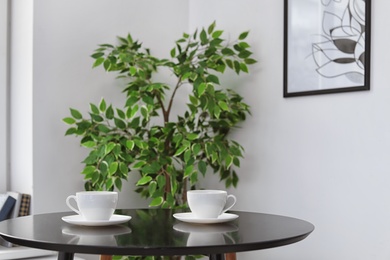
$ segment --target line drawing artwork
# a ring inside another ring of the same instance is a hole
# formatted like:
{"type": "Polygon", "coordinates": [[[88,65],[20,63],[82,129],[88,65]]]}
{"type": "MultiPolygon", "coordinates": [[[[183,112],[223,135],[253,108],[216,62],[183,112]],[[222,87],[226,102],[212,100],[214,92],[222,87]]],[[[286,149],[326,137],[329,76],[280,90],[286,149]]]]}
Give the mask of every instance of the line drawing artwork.
{"type": "Polygon", "coordinates": [[[366,31],[365,22],[365,0],[320,0],[324,10],[322,16],[320,39],[312,43],[312,55],[315,65],[316,73],[324,78],[330,79],[344,77],[353,85],[360,84],[364,85],[365,75],[365,35],[366,31]]]}

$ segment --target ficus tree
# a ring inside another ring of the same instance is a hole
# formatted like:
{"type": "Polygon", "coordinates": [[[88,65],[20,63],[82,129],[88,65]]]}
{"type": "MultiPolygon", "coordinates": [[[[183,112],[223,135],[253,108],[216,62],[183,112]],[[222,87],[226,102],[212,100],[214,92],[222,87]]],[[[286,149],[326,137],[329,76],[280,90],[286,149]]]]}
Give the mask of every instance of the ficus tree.
{"type": "Polygon", "coordinates": [[[229,137],[229,132],[247,117],[250,112],[249,106],[243,101],[243,97],[231,89],[221,85],[220,77],[228,70],[232,70],[238,75],[249,72],[248,66],[256,63],[246,39],[249,31],[241,32],[235,41],[228,42],[222,38],[224,31],[217,30],[215,22],[207,27],[190,34],[185,33],[176,41],[168,59],[154,57],[151,52],[129,34],[125,37],[118,37],[118,45],[102,44],[91,54],[94,60],[93,67],[103,67],[105,71],[115,73],[127,82],[123,90],[126,100],[122,108],[117,108],[107,102],[104,98],[97,104],[90,103],[88,115],[83,115],[78,109],[70,108],[70,115],[62,120],[70,126],[65,135],[75,135],[81,137],[81,145],[91,150],[83,162],[85,166],[82,172],[86,181],[85,186],[86,190],[121,190],[123,182],[131,174],[140,174],[135,189],[141,196],[150,199],[150,206],[159,206],[163,208],[173,208],[186,205],[186,191],[196,186],[200,174],[204,176],[209,172],[218,174],[227,187],[236,186],[239,178],[236,169],[240,167],[240,160],[243,156],[243,147],[229,137]],[[161,82],[156,79],[162,68],[169,69],[173,84],[161,82]],[[186,102],[186,109],[173,118],[172,109],[174,102],[186,102]],[[175,100],[176,94],[184,88],[188,94],[188,100],[175,100]]]}

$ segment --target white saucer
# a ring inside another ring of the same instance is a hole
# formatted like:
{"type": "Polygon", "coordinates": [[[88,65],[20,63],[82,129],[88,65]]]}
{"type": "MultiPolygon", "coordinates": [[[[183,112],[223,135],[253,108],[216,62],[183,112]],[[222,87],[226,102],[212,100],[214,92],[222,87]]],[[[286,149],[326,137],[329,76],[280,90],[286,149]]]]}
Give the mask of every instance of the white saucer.
{"type": "Polygon", "coordinates": [[[90,226],[103,226],[114,225],[124,223],[130,220],[132,216],[120,215],[113,215],[109,220],[95,221],[91,221],[85,220],[82,216],[78,215],[73,215],[69,216],[66,216],[62,217],[62,220],[68,223],[77,225],[90,226]]]}
{"type": "Polygon", "coordinates": [[[185,213],[177,213],[173,214],[174,217],[179,220],[185,222],[192,223],[209,224],[218,223],[222,223],[234,220],[234,219],[238,218],[238,215],[229,213],[224,213],[217,217],[219,218],[196,218],[192,212],[187,212],[185,213]]]}

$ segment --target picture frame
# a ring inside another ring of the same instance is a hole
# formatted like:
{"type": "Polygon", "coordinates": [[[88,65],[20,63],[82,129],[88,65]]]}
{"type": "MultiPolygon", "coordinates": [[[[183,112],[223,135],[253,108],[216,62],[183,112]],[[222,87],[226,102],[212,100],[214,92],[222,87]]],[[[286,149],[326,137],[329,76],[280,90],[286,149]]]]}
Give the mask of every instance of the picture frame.
{"type": "Polygon", "coordinates": [[[370,54],[371,0],[284,0],[284,89],[283,93],[284,97],[288,97],[356,91],[370,90],[370,54]]]}

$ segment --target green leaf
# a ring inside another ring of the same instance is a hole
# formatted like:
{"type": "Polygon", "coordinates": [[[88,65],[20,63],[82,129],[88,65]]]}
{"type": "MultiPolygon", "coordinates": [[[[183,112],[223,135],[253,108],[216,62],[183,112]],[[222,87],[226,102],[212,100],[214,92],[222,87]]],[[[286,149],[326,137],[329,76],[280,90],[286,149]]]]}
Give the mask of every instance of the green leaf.
{"type": "Polygon", "coordinates": [[[139,97],[134,96],[129,97],[126,101],[126,105],[124,106],[129,107],[133,106],[139,99],[137,98],[139,97]]]}
{"type": "Polygon", "coordinates": [[[200,34],[200,36],[201,44],[204,45],[208,42],[208,41],[206,32],[203,28],[200,34]]]}
{"type": "Polygon", "coordinates": [[[248,36],[249,32],[250,31],[248,31],[241,33],[239,36],[239,40],[243,40],[248,36]]]}
{"type": "Polygon", "coordinates": [[[79,119],[82,119],[82,115],[78,110],[70,108],[71,116],[72,114],[73,118],[81,120],[79,119]]]}
{"type": "Polygon", "coordinates": [[[104,133],[109,133],[110,131],[110,127],[109,129],[106,125],[100,124],[99,124],[97,128],[98,128],[98,130],[104,133]]]}
{"type": "Polygon", "coordinates": [[[163,197],[159,196],[161,197],[154,198],[150,204],[149,205],[149,206],[154,207],[160,206],[163,202],[163,200],[164,202],[163,197]]]}
{"type": "Polygon", "coordinates": [[[221,30],[217,30],[219,31],[215,31],[212,35],[212,39],[213,37],[214,39],[218,38],[222,35],[223,31],[221,30]]]}
{"type": "Polygon", "coordinates": [[[117,113],[119,117],[119,118],[124,119],[126,118],[125,113],[124,114],[123,110],[119,109],[116,109],[117,113]]]}
{"type": "Polygon", "coordinates": [[[132,65],[129,69],[130,74],[131,76],[135,76],[137,72],[137,68],[133,66],[132,65]]]}
{"type": "Polygon", "coordinates": [[[142,99],[142,101],[146,103],[147,104],[154,105],[154,101],[152,97],[148,96],[143,96],[142,99]]]}
{"type": "Polygon", "coordinates": [[[148,111],[146,107],[144,106],[142,106],[141,109],[141,114],[144,118],[148,118],[148,111]]]}
{"type": "Polygon", "coordinates": [[[135,169],[139,169],[145,165],[147,163],[144,161],[138,161],[138,162],[134,164],[132,168],[135,169]]]}
{"type": "Polygon", "coordinates": [[[176,48],[173,48],[170,52],[171,57],[174,58],[176,55],[176,48]]]}
{"type": "Polygon", "coordinates": [[[202,96],[204,93],[206,89],[207,85],[207,84],[203,82],[199,85],[198,90],[198,96],[202,96]]]}
{"type": "Polygon", "coordinates": [[[91,181],[96,184],[96,183],[99,179],[100,176],[98,172],[96,171],[92,174],[91,179],[91,181]]]}
{"type": "Polygon", "coordinates": [[[67,130],[65,134],[66,136],[69,135],[76,134],[77,133],[77,129],[75,128],[71,128],[67,129],[67,130]]]}
{"type": "Polygon", "coordinates": [[[101,57],[97,59],[96,58],[95,62],[94,62],[92,67],[94,68],[100,65],[105,61],[104,57],[101,57]]]}
{"type": "Polygon", "coordinates": [[[191,150],[187,150],[184,155],[184,160],[186,163],[190,160],[191,156],[192,155],[191,150]]]}
{"type": "Polygon", "coordinates": [[[152,181],[152,177],[148,175],[143,176],[139,181],[138,179],[138,182],[136,184],[136,186],[141,186],[145,185],[151,181],[152,181]]]}
{"type": "Polygon", "coordinates": [[[234,157],[233,160],[233,164],[238,167],[240,167],[240,161],[238,157],[234,157]]]}
{"type": "Polygon", "coordinates": [[[115,181],[115,185],[119,191],[122,189],[122,180],[120,178],[116,178],[115,181]]]}
{"type": "Polygon", "coordinates": [[[248,59],[244,59],[244,62],[249,65],[257,63],[257,61],[256,60],[251,58],[246,58],[248,59]]]}
{"type": "Polygon", "coordinates": [[[239,74],[239,73],[241,69],[240,63],[238,61],[234,61],[234,68],[237,74],[239,74]]]}
{"type": "Polygon", "coordinates": [[[197,183],[198,179],[198,177],[197,172],[193,172],[190,176],[190,181],[191,185],[195,185],[197,183]]]}
{"type": "Polygon", "coordinates": [[[199,171],[201,172],[204,177],[205,175],[207,170],[207,166],[206,162],[202,161],[199,161],[198,166],[199,171]]]}
{"type": "Polygon", "coordinates": [[[191,95],[190,94],[189,98],[191,102],[194,106],[197,106],[199,104],[199,100],[195,97],[191,95]]]}
{"type": "Polygon", "coordinates": [[[219,101],[218,104],[221,109],[225,111],[228,111],[229,109],[229,107],[226,102],[222,101],[219,101]]]}
{"type": "Polygon", "coordinates": [[[210,82],[214,83],[219,85],[220,84],[219,79],[217,76],[211,74],[207,76],[207,81],[210,82]]]}
{"type": "Polygon", "coordinates": [[[187,148],[186,146],[181,146],[176,152],[174,155],[174,156],[178,156],[184,152],[187,148]]]}
{"type": "Polygon", "coordinates": [[[216,24],[215,20],[208,28],[208,34],[211,34],[213,32],[216,25],[216,24]]]}
{"type": "Polygon", "coordinates": [[[222,54],[229,56],[235,55],[235,52],[231,49],[227,47],[221,50],[222,54]]]}
{"type": "Polygon", "coordinates": [[[81,144],[81,145],[87,148],[91,148],[97,145],[96,144],[94,141],[88,141],[81,144]]]}
{"type": "Polygon", "coordinates": [[[196,155],[200,152],[201,148],[201,145],[197,143],[198,144],[194,144],[192,147],[193,154],[196,155]]]}
{"type": "Polygon", "coordinates": [[[157,178],[157,182],[159,187],[161,187],[161,188],[165,186],[166,182],[166,180],[164,176],[163,175],[159,175],[157,178]]]}
{"type": "Polygon", "coordinates": [[[95,59],[99,58],[105,55],[104,54],[103,52],[98,52],[91,55],[91,57],[95,59]]]}
{"type": "Polygon", "coordinates": [[[129,150],[133,150],[134,146],[134,141],[131,140],[127,140],[126,142],[126,146],[129,150]]]}
{"type": "Polygon", "coordinates": [[[131,122],[129,126],[132,128],[134,128],[134,129],[138,127],[140,123],[140,117],[135,117],[131,122]]]}
{"type": "Polygon", "coordinates": [[[122,129],[126,129],[126,123],[124,121],[117,118],[114,118],[115,125],[119,128],[122,129]]]}
{"type": "Polygon", "coordinates": [[[233,171],[233,186],[236,187],[239,180],[239,179],[235,171],[233,171]]]}
{"type": "Polygon", "coordinates": [[[191,141],[192,141],[198,138],[200,136],[198,134],[194,133],[190,133],[188,134],[187,134],[186,138],[191,141]]]}
{"type": "Polygon", "coordinates": [[[227,155],[225,159],[226,167],[227,168],[229,169],[233,162],[233,157],[229,155],[228,156],[227,155]]]}
{"type": "Polygon", "coordinates": [[[249,57],[249,56],[253,53],[247,50],[242,50],[244,51],[239,52],[238,57],[244,59],[249,57]]]}
{"type": "Polygon", "coordinates": [[[133,43],[133,40],[130,33],[127,35],[127,40],[129,43],[133,43]]]}
{"type": "Polygon", "coordinates": [[[129,117],[128,115],[129,118],[133,118],[136,114],[138,111],[139,107],[140,106],[136,105],[132,107],[131,110],[129,117]]]}
{"type": "Polygon", "coordinates": [[[99,114],[100,112],[96,105],[95,105],[91,103],[90,104],[90,108],[91,112],[95,114],[99,114]]]}
{"type": "Polygon", "coordinates": [[[111,142],[105,147],[105,155],[106,155],[112,151],[116,145],[115,143],[111,142]]]}
{"type": "Polygon", "coordinates": [[[225,60],[225,61],[229,68],[233,69],[234,66],[232,60],[228,59],[225,60]]]}
{"type": "Polygon", "coordinates": [[[127,175],[129,171],[129,170],[126,164],[122,162],[119,164],[119,169],[122,174],[126,176],[127,176],[127,175]]]}
{"type": "Polygon", "coordinates": [[[214,115],[218,120],[220,117],[221,110],[217,105],[216,107],[215,105],[214,109],[213,113],[214,111],[214,115]]]}
{"type": "Polygon", "coordinates": [[[114,162],[110,164],[109,169],[109,174],[111,175],[115,173],[118,169],[118,162],[114,162]]]}
{"type": "Polygon", "coordinates": [[[249,71],[248,68],[245,63],[240,63],[241,72],[242,71],[246,73],[250,72],[249,71]]]}
{"type": "Polygon", "coordinates": [[[184,172],[184,176],[186,177],[190,175],[193,171],[194,170],[194,166],[192,165],[190,165],[186,167],[184,172]]]}
{"type": "Polygon", "coordinates": [[[82,174],[88,174],[93,173],[96,169],[96,167],[94,166],[87,166],[83,169],[82,174]]]}
{"type": "Polygon", "coordinates": [[[155,193],[157,186],[157,182],[155,181],[151,181],[149,184],[148,190],[151,197],[152,195],[153,197],[154,192],[155,193]]]}
{"type": "Polygon", "coordinates": [[[108,120],[109,119],[113,119],[114,117],[114,111],[111,105],[107,108],[107,109],[105,113],[105,114],[108,120]]]}
{"type": "Polygon", "coordinates": [[[77,122],[76,121],[74,118],[68,117],[66,118],[64,118],[63,121],[64,122],[67,124],[71,125],[77,122]]]}
{"type": "Polygon", "coordinates": [[[110,60],[106,59],[103,64],[103,66],[106,71],[110,71],[111,67],[111,63],[110,60]]]}
{"type": "Polygon", "coordinates": [[[113,187],[114,183],[114,178],[108,178],[105,184],[106,185],[106,189],[109,190],[113,187]]]}
{"type": "Polygon", "coordinates": [[[99,115],[94,114],[90,114],[91,117],[94,122],[103,122],[104,119],[99,115]]]}
{"type": "Polygon", "coordinates": [[[101,112],[105,112],[106,110],[106,103],[104,99],[102,99],[99,105],[99,108],[101,112]]]}

